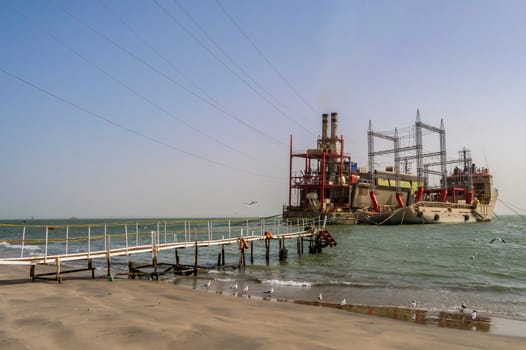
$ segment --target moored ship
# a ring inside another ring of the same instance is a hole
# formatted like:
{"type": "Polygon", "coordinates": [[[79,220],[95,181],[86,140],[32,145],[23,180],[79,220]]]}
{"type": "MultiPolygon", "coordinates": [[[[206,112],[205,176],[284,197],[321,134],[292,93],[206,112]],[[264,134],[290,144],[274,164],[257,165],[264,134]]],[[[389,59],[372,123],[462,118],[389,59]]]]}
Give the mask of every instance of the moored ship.
{"type": "Polygon", "coordinates": [[[326,215],[330,222],[338,224],[422,224],[483,222],[491,220],[498,193],[493,187],[493,178],[488,168],[478,168],[472,161],[470,149],[461,150],[457,159],[447,160],[446,156],[444,123],[437,127],[422,123],[418,110],[415,127],[405,129],[405,136],[398,132],[375,132],[370,121],[368,133],[369,169],[363,168],[352,162],[350,154],[344,152],[344,137],[337,135],[337,113],[331,113],[331,135],[328,134],[328,114],[323,115],[322,134],[317,143],[317,148],[301,152],[293,152],[291,136],[289,202],[283,209],[283,218],[308,217],[326,215]],[[439,134],[439,151],[424,151],[423,139],[424,131],[428,134],[439,134]],[[394,166],[387,166],[384,172],[376,169],[376,157],[394,154],[394,166]],[[375,152],[375,137],[390,143],[394,146],[375,152]],[[294,166],[299,164],[304,169],[294,172],[294,166]],[[416,174],[410,173],[411,165],[416,165],[416,174]]]}

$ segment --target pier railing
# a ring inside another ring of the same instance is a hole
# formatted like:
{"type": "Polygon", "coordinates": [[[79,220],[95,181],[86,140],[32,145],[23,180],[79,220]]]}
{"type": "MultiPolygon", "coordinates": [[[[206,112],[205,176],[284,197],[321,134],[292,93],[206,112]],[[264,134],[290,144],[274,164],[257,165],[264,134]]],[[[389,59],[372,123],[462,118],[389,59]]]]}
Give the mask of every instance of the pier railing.
{"type": "Polygon", "coordinates": [[[205,220],[158,220],[135,222],[84,223],[56,225],[46,224],[36,225],[0,224],[1,235],[0,242],[11,249],[4,249],[0,258],[0,264],[20,264],[24,265],[53,264],[62,261],[82,260],[115,256],[127,256],[133,254],[151,252],[153,257],[162,250],[219,245],[237,244],[241,241],[248,242],[267,239],[265,233],[270,232],[274,238],[286,239],[311,235],[312,231],[305,228],[321,228],[324,224],[321,219],[302,219],[291,221],[284,221],[278,219],[227,219],[205,220]]]}

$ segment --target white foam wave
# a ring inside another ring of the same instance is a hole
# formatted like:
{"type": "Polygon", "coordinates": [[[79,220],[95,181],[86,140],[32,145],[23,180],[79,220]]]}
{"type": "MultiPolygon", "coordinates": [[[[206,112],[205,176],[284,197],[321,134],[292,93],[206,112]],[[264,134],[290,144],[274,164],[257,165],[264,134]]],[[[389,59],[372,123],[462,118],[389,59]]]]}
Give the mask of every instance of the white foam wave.
{"type": "MultiPolygon", "coordinates": [[[[15,249],[19,250],[23,247],[22,246],[21,244],[12,244],[8,242],[0,242],[0,247],[4,247],[8,249],[15,249]]],[[[41,250],[41,247],[37,245],[24,245],[24,251],[36,251],[41,250]]]]}
{"type": "Polygon", "coordinates": [[[312,282],[301,281],[287,280],[262,280],[261,282],[264,284],[268,284],[282,286],[303,287],[305,287],[309,288],[312,286],[312,282]]]}

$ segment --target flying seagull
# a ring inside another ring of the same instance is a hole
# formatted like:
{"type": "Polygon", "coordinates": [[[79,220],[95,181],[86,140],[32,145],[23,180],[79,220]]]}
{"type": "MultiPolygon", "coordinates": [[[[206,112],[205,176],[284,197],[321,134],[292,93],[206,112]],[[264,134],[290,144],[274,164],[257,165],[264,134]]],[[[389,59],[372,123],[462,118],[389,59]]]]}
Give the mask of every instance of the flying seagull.
{"type": "Polygon", "coordinates": [[[202,287],[206,288],[210,287],[211,283],[210,279],[207,283],[205,283],[202,287]]]}
{"type": "Polygon", "coordinates": [[[507,243],[506,242],[506,241],[499,237],[495,238],[493,238],[489,243],[491,244],[495,242],[507,243]]]}
{"type": "Polygon", "coordinates": [[[274,290],[273,291],[273,287],[270,288],[270,289],[264,292],[264,293],[268,294],[272,294],[274,290]]]}
{"type": "Polygon", "coordinates": [[[238,285],[237,282],[230,288],[236,290],[238,289],[238,285]]]}
{"type": "Polygon", "coordinates": [[[246,203],[243,203],[247,205],[247,207],[250,207],[258,203],[257,201],[252,201],[250,202],[244,202],[246,203]]]}

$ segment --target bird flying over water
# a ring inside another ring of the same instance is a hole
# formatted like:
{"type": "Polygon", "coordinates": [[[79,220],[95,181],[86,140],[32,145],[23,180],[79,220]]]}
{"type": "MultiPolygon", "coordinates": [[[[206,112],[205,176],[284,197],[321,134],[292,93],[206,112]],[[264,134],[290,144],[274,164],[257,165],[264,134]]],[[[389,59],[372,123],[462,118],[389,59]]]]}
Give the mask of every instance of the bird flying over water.
{"type": "Polygon", "coordinates": [[[460,311],[463,312],[464,312],[464,311],[468,306],[464,303],[466,302],[462,302],[460,311]]]}
{"type": "Polygon", "coordinates": [[[499,237],[495,238],[494,238],[488,243],[491,244],[495,242],[506,243],[506,241],[499,237]]]}
{"type": "Polygon", "coordinates": [[[264,293],[268,294],[272,294],[274,290],[273,291],[273,287],[270,288],[270,289],[264,292],[264,293]]]}
{"type": "Polygon", "coordinates": [[[210,279],[207,283],[205,283],[202,287],[206,288],[210,287],[211,283],[210,279]]]}
{"type": "Polygon", "coordinates": [[[249,202],[248,202],[243,203],[247,205],[247,207],[250,207],[258,203],[257,201],[251,201],[249,202]]]}

